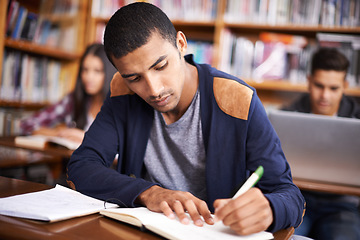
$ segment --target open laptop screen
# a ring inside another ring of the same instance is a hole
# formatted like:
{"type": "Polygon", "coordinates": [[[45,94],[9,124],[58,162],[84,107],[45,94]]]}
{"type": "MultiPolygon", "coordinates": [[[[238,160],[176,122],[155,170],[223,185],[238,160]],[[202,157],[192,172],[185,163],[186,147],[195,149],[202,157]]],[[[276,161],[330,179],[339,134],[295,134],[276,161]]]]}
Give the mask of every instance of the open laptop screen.
{"type": "Polygon", "coordinates": [[[311,180],[350,185],[360,186],[360,120],[340,117],[332,117],[320,115],[274,110],[273,110],[268,113],[270,120],[280,139],[283,150],[290,165],[293,177],[311,180]]]}

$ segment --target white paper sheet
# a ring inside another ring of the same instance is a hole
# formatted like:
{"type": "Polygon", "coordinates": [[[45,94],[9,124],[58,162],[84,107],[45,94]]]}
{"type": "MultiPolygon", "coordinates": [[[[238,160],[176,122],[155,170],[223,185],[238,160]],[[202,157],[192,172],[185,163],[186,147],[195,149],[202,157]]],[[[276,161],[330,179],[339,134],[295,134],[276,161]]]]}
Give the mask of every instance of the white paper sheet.
{"type": "MultiPolygon", "coordinates": [[[[13,196],[4,198],[0,198],[0,214],[10,216],[47,221],[57,221],[90,214],[98,212],[104,208],[104,201],[99,200],[82,194],[78,192],[57,184],[56,187],[48,190],[13,196]]],[[[107,203],[106,208],[117,207],[117,205],[107,203]]]]}

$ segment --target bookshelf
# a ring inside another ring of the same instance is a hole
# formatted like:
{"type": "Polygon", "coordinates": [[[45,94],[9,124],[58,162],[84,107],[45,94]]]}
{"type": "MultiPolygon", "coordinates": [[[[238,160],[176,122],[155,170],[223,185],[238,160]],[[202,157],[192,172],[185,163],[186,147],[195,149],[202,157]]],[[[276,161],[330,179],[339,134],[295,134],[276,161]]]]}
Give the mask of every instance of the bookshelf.
{"type": "MultiPolygon", "coordinates": [[[[165,1],[150,0],[146,1],[154,4],[161,8],[169,17],[172,21],[176,29],[184,32],[189,42],[189,47],[195,52],[207,52],[200,58],[205,62],[216,66],[216,48],[218,39],[216,38],[217,34],[215,34],[217,28],[218,18],[216,17],[219,11],[217,0],[195,1],[187,1],[186,4],[192,4],[190,8],[181,3],[186,1],[180,1],[169,0],[165,1]],[[185,9],[191,9],[191,11],[185,11],[185,9]]],[[[113,13],[120,7],[133,2],[137,2],[134,0],[102,1],[104,0],[91,0],[89,4],[87,23],[88,21],[87,29],[88,28],[86,39],[88,43],[97,42],[102,42],[103,33],[106,24],[113,13]]]]}
{"type": "Polygon", "coordinates": [[[36,110],[59,100],[66,94],[72,90],[75,84],[80,58],[85,48],[85,41],[86,19],[88,7],[88,0],[57,1],[53,0],[0,0],[0,30],[3,34],[0,38],[0,70],[1,74],[0,85],[0,135],[9,135],[17,133],[16,128],[17,123],[22,116],[30,111],[36,110]],[[12,15],[14,20],[10,21],[12,15]]]}
{"type": "MultiPolygon", "coordinates": [[[[317,34],[320,33],[341,34],[345,35],[358,36],[360,40],[360,27],[341,27],[337,26],[333,27],[319,26],[284,25],[277,26],[273,26],[265,24],[237,23],[224,23],[224,29],[228,29],[233,35],[244,37],[254,43],[259,39],[259,35],[264,32],[268,32],[282,34],[287,34],[305,37],[308,41],[309,45],[311,44],[315,45],[317,41],[317,34]]],[[[275,105],[276,108],[285,103],[289,103],[301,94],[307,91],[307,83],[304,79],[301,81],[293,83],[289,79],[285,78],[273,80],[266,79],[256,79],[246,76],[245,77],[237,76],[243,79],[252,86],[256,88],[261,100],[267,105],[275,105]]],[[[356,85],[351,86],[345,90],[345,94],[356,98],[360,103],[360,81],[359,70],[357,73],[357,81],[356,85]]],[[[360,61],[358,58],[357,63],[350,60],[351,64],[355,64],[360,66],[360,61]]],[[[223,45],[224,43],[220,41],[219,45],[223,45]]],[[[222,52],[219,56],[223,56],[222,52]]],[[[359,49],[358,52],[358,57],[359,56],[359,49]]]]}
{"type": "MultiPolygon", "coordinates": [[[[308,65],[296,69],[302,71],[292,71],[293,75],[290,74],[290,70],[286,69],[288,73],[281,77],[272,75],[268,76],[263,75],[259,77],[255,73],[256,44],[259,40],[264,41],[260,36],[265,33],[286,34],[286,35],[304,38],[307,42],[297,54],[303,54],[303,63],[309,63],[312,51],[319,43],[320,35],[339,35],[342,42],[350,36],[354,36],[358,39],[356,45],[360,46],[360,2],[353,0],[325,1],[321,0],[314,0],[308,5],[304,4],[305,1],[275,0],[263,0],[259,1],[247,0],[242,1],[230,0],[222,0],[223,16],[223,21],[219,46],[225,46],[233,44],[227,38],[229,34],[232,40],[240,37],[246,39],[254,45],[253,56],[249,55],[243,55],[243,59],[247,56],[254,58],[252,73],[245,72],[243,76],[232,72],[233,70],[232,63],[236,58],[231,60],[230,53],[226,53],[230,50],[222,47],[219,56],[218,69],[224,67],[225,70],[243,79],[251,85],[256,88],[259,96],[265,105],[274,105],[271,107],[277,107],[291,102],[302,93],[307,91],[307,84],[306,77],[308,65]]],[[[360,101],[360,73],[349,69],[348,79],[351,85],[344,93],[354,97],[360,101]]],[[[360,51],[358,46],[357,53],[351,56],[350,62],[355,68],[360,65],[360,51]]],[[[288,58],[286,65],[293,59],[288,58]]],[[[282,60],[276,59],[274,62],[282,60]]],[[[273,68],[280,65],[274,65],[273,68]]]]}
{"type": "MultiPolygon", "coordinates": [[[[229,55],[223,47],[231,45],[224,40],[224,32],[228,32],[234,36],[246,38],[254,44],[258,41],[262,33],[267,32],[299,36],[307,39],[307,45],[315,45],[317,41],[317,33],[339,34],[360,36],[360,22],[356,22],[360,9],[360,4],[353,0],[349,0],[349,13],[346,21],[335,15],[330,20],[330,16],[322,17],[322,10],[326,1],[320,0],[314,0],[311,6],[301,6],[300,11],[293,6],[294,2],[303,3],[299,1],[279,0],[263,0],[259,1],[251,0],[221,0],[193,1],[149,0],[147,2],[155,4],[164,10],[173,22],[176,29],[184,32],[189,40],[200,41],[212,44],[212,54],[210,64],[220,69],[238,76],[256,88],[261,99],[266,104],[277,106],[292,101],[302,93],[307,91],[306,74],[303,73],[301,81],[294,81],[286,77],[269,81],[265,78],[257,79],[252,76],[244,76],[231,72],[228,67],[223,67],[222,61],[229,55]],[[186,15],[182,10],[186,5],[194,15],[186,15]],[[208,14],[202,13],[196,9],[199,7],[208,8],[208,14]],[[209,5],[217,7],[211,11],[209,5]],[[298,17],[292,17],[291,13],[298,17]],[[201,6],[201,2],[206,5],[201,6]]],[[[105,9],[117,9],[123,4],[127,4],[135,1],[118,1],[116,7],[109,5],[105,8],[106,1],[98,0],[94,0],[89,4],[88,27],[88,34],[86,39],[90,42],[102,40],[102,32],[112,12],[108,10],[104,12],[95,11],[97,15],[93,15],[95,5],[98,10],[100,5],[105,9]],[[97,32],[97,28],[103,29],[97,32]]],[[[360,99],[360,84],[358,79],[357,85],[351,87],[346,90],[346,94],[360,99]]],[[[335,10],[340,6],[333,6],[335,10]]]]}
{"type": "MultiPolygon", "coordinates": [[[[207,62],[217,68],[231,73],[243,79],[256,88],[263,103],[277,106],[291,101],[299,95],[307,90],[306,81],[293,81],[287,77],[271,80],[254,78],[250,71],[249,75],[235,74],[223,66],[224,58],[227,62],[230,55],[225,48],[232,44],[226,43],[225,32],[236,37],[241,37],[254,44],[261,38],[262,33],[267,32],[304,37],[309,45],[315,44],[319,33],[341,34],[345,36],[360,36],[360,18],[360,2],[355,0],[340,0],[336,2],[349,2],[348,12],[346,21],[334,13],[333,20],[329,16],[321,17],[322,4],[330,2],[322,0],[313,0],[311,7],[301,8],[302,12],[295,12],[296,8],[290,4],[304,2],[300,0],[207,0],[199,1],[177,0],[146,0],[161,7],[169,16],[177,30],[183,31],[191,44],[188,51],[195,52],[195,57],[204,54],[209,60],[199,60],[203,62],[207,62]],[[309,10],[313,11],[309,17],[304,15],[309,10]],[[316,10],[318,15],[314,14],[316,10]]],[[[64,48],[59,46],[51,47],[43,44],[7,37],[0,37],[0,71],[4,72],[4,56],[10,50],[55,61],[59,63],[64,74],[62,77],[63,81],[68,88],[65,92],[69,91],[73,87],[80,57],[86,45],[95,42],[101,42],[104,28],[111,15],[120,7],[135,0],[117,0],[112,1],[98,0],[72,0],[66,1],[34,0],[30,2],[25,0],[17,1],[30,12],[41,14],[51,22],[64,27],[75,25],[77,30],[71,33],[73,44],[66,44],[64,48]],[[54,2],[73,3],[78,6],[70,11],[65,8],[63,12],[52,13],[44,10],[49,9],[54,2]],[[73,49],[65,49],[70,45],[73,49]]],[[[0,108],[13,108],[23,110],[36,109],[46,105],[48,101],[27,101],[5,100],[0,93],[0,108]]],[[[9,0],[0,0],[0,31],[6,32],[7,18],[7,5],[9,0]]],[[[360,84],[347,88],[346,94],[360,99],[360,84]]],[[[243,51],[237,55],[246,60],[243,51]]],[[[0,83],[5,83],[2,78],[0,83]]],[[[336,10],[338,6],[332,6],[336,10]]]]}

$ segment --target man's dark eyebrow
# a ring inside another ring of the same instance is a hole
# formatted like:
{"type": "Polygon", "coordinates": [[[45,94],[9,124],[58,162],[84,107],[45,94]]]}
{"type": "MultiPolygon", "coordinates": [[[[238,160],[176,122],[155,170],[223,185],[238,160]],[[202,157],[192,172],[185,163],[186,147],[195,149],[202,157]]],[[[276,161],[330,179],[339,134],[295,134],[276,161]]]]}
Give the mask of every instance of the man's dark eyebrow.
{"type": "MultiPolygon", "coordinates": [[[[157,61],[148,68],[149,70],[156,66],[157,64],[164,60],[167,56],[168,55],[162,55],[164,56],[160,56],[157,61]]],[[[136,74],[122,74],[120,75],[124,78],[127,78],[132,77],[137,75],[139,74],[134,73],[136,74]]]]}
{"type": "Polygon", "coordinates": [[[168,55],[162,55],[164,56],[160,56],[156,62],[149,67],[149,70],[154,67],[159,63],[164,60],[167,56],[168,55]]]}
{"type": "Polygon", "coordinates": [[[121,74],[122,78],[127,78],[138,75],[136,74],[121,74]]]}

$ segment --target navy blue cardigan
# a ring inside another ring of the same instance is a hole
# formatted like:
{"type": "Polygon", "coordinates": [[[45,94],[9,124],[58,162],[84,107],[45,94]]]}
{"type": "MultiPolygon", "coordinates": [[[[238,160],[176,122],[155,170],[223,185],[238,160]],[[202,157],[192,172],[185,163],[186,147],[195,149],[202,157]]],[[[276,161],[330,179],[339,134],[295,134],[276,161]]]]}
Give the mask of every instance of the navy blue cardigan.
{"type": "MultiPolygon", "coordinates": [[[[221,198],[230,198],[251,173],[261,164],[264,168],[264,175],[257,185],[262,191],[270,202],[274,215],[274,221],[269,230],[274,231],[292,226],[296,227],[301,223],[304,207],[304,200],[298,188],[293,184],[289,165],[284,156],[279,139],[269,121],[255,90],[241,80],[203,64],[195,64],[191,57],[187,56],[186,60],[197,67],[199,75],[200,104],[203,135],[206,154],[206,166],[207,204],[212,212],[214,200],[221,198]]],[[[93,197],[105,200],[111,200],[129,207],[135,207],[134,201],[139,194],[155,184],[142,179],[145,173],[143,160],[152,125],[154,109],[134,93],[117,96],[107,97],[101,110],[87,133],[82,144],[73,154],[68,165],[68,183],[77,190],[93,197]],[[117,166],[115,170],[111,168],[115,154],[119,154],[117,166]]]]}

